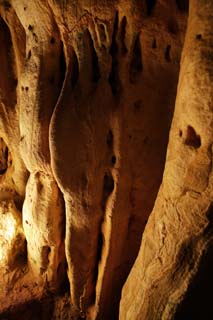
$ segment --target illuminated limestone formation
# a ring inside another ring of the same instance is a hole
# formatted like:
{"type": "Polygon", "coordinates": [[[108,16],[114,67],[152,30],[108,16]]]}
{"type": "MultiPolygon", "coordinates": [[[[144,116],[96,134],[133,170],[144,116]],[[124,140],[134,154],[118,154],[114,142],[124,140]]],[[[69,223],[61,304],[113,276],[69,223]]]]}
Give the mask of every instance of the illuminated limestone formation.
{"type": "Polygon", "coordinates": [[[128,319],[135,320],[181,319],[190,309],[188,295],[201,272],[204,256],[209,254],[212,240],[211,217],[212,186],[211,181],[212,147],[212,15],[213,3],[209,0],[141,0],[80,1],[44,0],[0,0],[0,253],[0,317],[16,319],[85,319],[94,320],[128,319]]]}

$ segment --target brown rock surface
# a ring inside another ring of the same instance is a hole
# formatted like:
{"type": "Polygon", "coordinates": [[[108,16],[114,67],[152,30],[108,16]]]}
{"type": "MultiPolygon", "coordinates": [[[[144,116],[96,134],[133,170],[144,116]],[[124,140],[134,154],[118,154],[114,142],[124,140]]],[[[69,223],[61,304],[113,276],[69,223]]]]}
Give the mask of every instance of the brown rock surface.
{"type": "Polygon", "coordinates": [[[178,309],[200,269],[205,251],[209,252],[212,239],[211,220],[212,108],[212,1],[191,0],[188,24],[188,0],[106,1],[0,0],[0,317],[11,319],[77,319],[84,318],[93,320],[130,319],[170,319],[183,309],[178,309]]]}
{"type": "Polygon", "coordinates": [[[120,319],[173,319],[178,306],[183,299],[188,289],[200,267],[202,258],[212,247],[213,242],[212,223],[212,160],[213,124],[212,108],[213,102],[213,67],[212,63],[213,27],[212,21],[213,2],[191,0],[187,30],[182,56],[175,110],[171,129],[163,180],[152,212],[143,236],[140,252],[123,291],[120,311],[120,319]]]}

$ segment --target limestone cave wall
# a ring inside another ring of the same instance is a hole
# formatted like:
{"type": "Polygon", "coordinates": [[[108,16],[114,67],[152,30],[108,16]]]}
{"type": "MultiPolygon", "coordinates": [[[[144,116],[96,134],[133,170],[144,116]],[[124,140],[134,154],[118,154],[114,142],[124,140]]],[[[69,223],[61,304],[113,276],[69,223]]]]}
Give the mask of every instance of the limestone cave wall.
{"type": "Polygon", "coordinates": [[[0,318],[13,320],[50,319],[128,320],[189,319],[198,317],[201,309],[205,309],[198,319],[211,319],[212,312],[208,298],[208,282],[211,278],[212,254],[212,202],[213,196],[212,171],[213,115],[213,2],[209,0],[108,0],[77,0],[0,0],[0,318]],[[191,308],[197,300],[201,307],[191,308]]]}

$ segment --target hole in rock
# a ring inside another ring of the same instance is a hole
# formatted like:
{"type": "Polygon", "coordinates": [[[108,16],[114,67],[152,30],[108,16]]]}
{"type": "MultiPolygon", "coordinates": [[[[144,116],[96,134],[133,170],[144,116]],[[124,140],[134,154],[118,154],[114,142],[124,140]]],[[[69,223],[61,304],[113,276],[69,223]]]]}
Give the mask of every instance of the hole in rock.
{"type": "Polygon", "coordinates": [[[187,129],[186,135],[185,144],[192,147],[196,149],[200,147],[201,145],[201,139],[199,135],[197,135],[197,134],[193,127],[192,126],[188,126],[187,129]]]}
{"type": "Polygon", "coordinates": [[[33,37],[36,43],[38,42],[38,37],[33,31],[33,37]]]}
{"type": "Polygon", "coordinates": [[[189,8],[189,0],[176,0],[176,3],[179,10],[183,12],[188,12],[189,8]]]}
{"type": "Polygon", "coordinates": [[[111,159],[111,162],[114,166],[116,163],[116,158],[114,154],[111,159]]]}
{"type": "Polygon", "coordinates": [[[124,56],[128,51],[125,43],[126,31],[127,20],[125,15],[122,19],[121,24],[120,36],[121,48],[121,52],[124,56]]]}
{"type": "Polygon", "coordinates": [[[156,3],[156,0],[146,0],[147,14],[149,16],[152,14],[154,7],[156,3]]]}
{"type": "Polygon", "coordinates": [[[28,61],[31,57],[31,50],[28,51],[28,57],[27,55],[28,61]]]}
{"type": "Polygon", "coordinates": [[[29,25],[28,28],[29,31],[32,31],[33,30],[33,26],[31,25],[29,25]]]}
{"type": "Polygon", "coordinates": [[[171,45],[168,45],[165,50],[165,59],[167,62],[171,62],[170,52],[171,50],[171,45]]]}
{"type": "Polygon", "coordinates": [[[154,38],[152,42],[152,48],[155,49],[157,48],[157,42],[155,38],[154,38]]]}
{"type": "Polygon", "coordinates": [[[117,11],[115,16],[114,23],[114,28],[112,37],[112,41],[109,53],[110,53],[112,59],[111,66],[111,71],[108,79],[113,95],[115,95],[119,92],[120,86],[120,81],[118,75],[118,48],[117,44],[116,39],[118,28],[118,13],[117,11]]]}
{"type": "Polygon", "coordinates": [[[197,34],[196,37],[197,40],[201,40],[202,39],[202,35],[201,34],[197,34]]]}
{"type": "Polygon", "coordinates": [[[113,146],[113,142],[114,138],[111,128],[108,132],[106,139],[107,146],[110,148],[113,146]]]}
{"type": "Polygon", "coordinates": [[[56,43],[55,42],[55,38],[53,37],[51,37],[50,42],[52,44],[56,43]]]}
{"type": "Polygon", "coordinates": [[[132,58],[130,64],[130,70],[129,79],[131,83],[135,83],[137,81],[138,77],[142,71],[143,69],[142,60],[142,56],[140,40],[140,33],[138,33],[135,40],[132,53],[132,58]]]}
{"type": "Polygon", "coordinates": [[[95,49],[94,46],[93,40],[89,31],[87,29],[87,35],[88,37],[90,50],[92,63],[92,81],[97,83],[100,78],[100,72],[99,68],[98,57],[95,49]]]}

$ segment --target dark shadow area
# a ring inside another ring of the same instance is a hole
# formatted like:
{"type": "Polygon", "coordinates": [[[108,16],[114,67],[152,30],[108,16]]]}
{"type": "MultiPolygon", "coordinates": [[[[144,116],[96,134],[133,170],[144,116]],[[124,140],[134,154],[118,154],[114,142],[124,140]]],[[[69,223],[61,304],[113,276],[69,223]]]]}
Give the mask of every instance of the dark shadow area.
{"type": "Polygon", "coordinates": [[[212,244],[208,251],[204,256],[201,261],[199,270],[197,275],[193,282],[189,288],[185,298],[178,308],[175,316],[173,320],[209,320],[213,319],[212,297],[213,269],[213,247],[212,244]]]}

